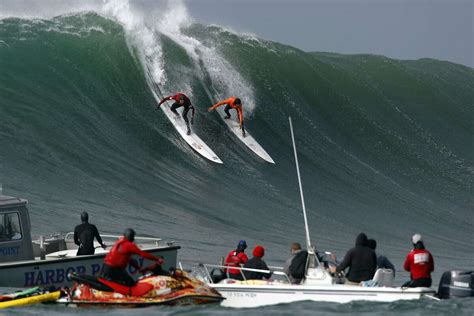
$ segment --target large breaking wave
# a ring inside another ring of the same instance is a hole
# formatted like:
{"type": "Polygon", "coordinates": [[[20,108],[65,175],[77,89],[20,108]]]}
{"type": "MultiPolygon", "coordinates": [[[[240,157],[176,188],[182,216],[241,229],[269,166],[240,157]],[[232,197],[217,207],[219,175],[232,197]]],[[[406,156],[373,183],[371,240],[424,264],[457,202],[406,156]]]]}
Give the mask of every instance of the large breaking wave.
{"type": "Polygon", "coordinates": [[[113,1],[92,12],[74,13],[46,19],[9,17],[0,20],[0,85],[2,182],[5,193],[30,199],[34,234],[72,230],[82,209],[89,211],[92,220],[104,231],[116,232],[131,224],[141,233],[158,235],[177,240],[184,246],[181,256],[214,261],[241,238],[267,246],[267,259],[279,264],[285,259],[289,242],[303,240],[302,223],[287,117],[293,116],[313,240],[319,248],[335,250],[341,256],[361,230],[379,241],[379,247],[400,267],[412,233],[422,233],[439,262],[439,272],[455,266],[461,268],[472,265],[473,207],[472,199],[473,165],[472,135],[473,127],[474,72],[472,68],[435,60],[399,61],[380,56],[310,53],[248,35],[232,32],[220,27],[192,23],[182,3],[161,9],[156,20],[139,16],[126,1],[113,1]],[[198,156],[179,136],[161,112],[153,111],[157,98],[177,91],[187,92],[198,110],[194,129],[225,163],[220,167],[198,156]],[[242,146],[227,130],[215,113],[207,114],[206,109],[217,100],[232,95],[243,98],[248,130],[274,158],[276,165],[268,165],[242,146]]]}

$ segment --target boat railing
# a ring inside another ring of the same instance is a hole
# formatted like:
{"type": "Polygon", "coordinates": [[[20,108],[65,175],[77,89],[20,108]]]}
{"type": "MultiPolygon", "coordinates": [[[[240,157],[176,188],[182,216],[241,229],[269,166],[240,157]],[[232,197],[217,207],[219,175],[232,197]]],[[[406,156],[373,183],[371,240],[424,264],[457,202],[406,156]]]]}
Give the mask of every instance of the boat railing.
{"type": "MultiPolygon", "coordinates": [[[[222,270],[223,269],[227,270],[226,273],[227,278],[229,278],[229,269],[238,270],[240,271],[240,275],[242,276],[243,281],[247,281],[244,271],[254,272],[265,273],[263,274],[273,273],[271,274],[276,275],[283,276],[289,284],[291,282],[287,274],[281,271],[271,270],[265,270],[249,268],[241,267],[230,266],[211,264],[199,264],[204,268],[210,283],[214,283],[211,273],[208,268],[217,268],[222,270]]],[[[281,268],[279,267],[274,267],[277,268],[281,268]]]]}
{"type": "MultiPolygon", "coordinates": [[[[160,241],[162,241],[162,239],[157,237],[147,237],[135,236],[135,241],[150,242],[154,242],[156,246],[160,246],[160,241]]],[[[118,239],[122,237],[122,235],[108,234],[100,234],[100,236],[104,239],[118,239]]],[[[72,232],[68,232],[65,236],[65,241],[68,242],[74,242],[74,233],[72,232]]]]}

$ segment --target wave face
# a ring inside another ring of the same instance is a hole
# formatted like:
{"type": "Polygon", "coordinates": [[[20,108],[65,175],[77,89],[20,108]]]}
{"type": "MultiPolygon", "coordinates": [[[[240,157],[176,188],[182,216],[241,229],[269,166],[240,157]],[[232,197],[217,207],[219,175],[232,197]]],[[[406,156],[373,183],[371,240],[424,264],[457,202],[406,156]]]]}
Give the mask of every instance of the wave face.
{"type": "Polygon", "coordinates": [[[361,230],[378,240],[379,248],[401,269],[412,233],[422,233],[437,262],[437,272],[472,265],[473,209],[473,127],[474,73],[472,68],[434,60],[401,61],[378,56],[307,53],[294,48],[247,35],[240,35],[216,26],[186,23],[186,13],[179,9],[153,27],[107,8],[106,13],[78,13],[47,19],[0,19],[0,85],[2,182],[5,194],[29,198],[33,233],[73,230],[82,210],[87,210],[93,222],[103,231],[116,232],[133,225],[139,233],[157,235],[176,240],[184,247],[180,257],[215,261],[244,237],[250,245],[262,244],[267,248],[266,259],[280,265],[286,258],[291,241],[304,241],[303,222],[287,116],[293,117],[312,239],[319,249],[332,249],[341,257],[361,230]],[[213,164],[200,157],[181,139],[163,113],[154,111],[155,99],[176,91],[187,92],[198,110],[194,130],[225,161],[223,166],[213,164]],[[241,145],[231,134],[215,113],[206,113],[215,100],[236,94],[243,99],[248,130],[272,156],[277,165],[267,164],[241,145]]]}

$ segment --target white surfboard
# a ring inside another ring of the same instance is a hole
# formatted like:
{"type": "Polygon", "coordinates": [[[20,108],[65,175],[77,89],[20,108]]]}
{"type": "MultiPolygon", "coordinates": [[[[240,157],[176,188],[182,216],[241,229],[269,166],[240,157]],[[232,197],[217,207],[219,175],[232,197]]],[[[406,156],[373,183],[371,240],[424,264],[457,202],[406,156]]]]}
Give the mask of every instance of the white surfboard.
{"type": "MultiPolygon", "coordinates": [[[[185,122],[181,115],[182,113],[183,107],[177,109],[178,113],[180,113],[180,117],[176,117],[176,115],[170,110],[170,106],[164,102],[160,107],[165,114],[171,122],[181,136],[193,149],[204,157],[216,163],[223,164],[222,160],[204,143],[200,137],[193,132],[189,135],[187,135],[187,127],[185,122]]],[[[189,120],[191,113],[188,113],[189,120]]],[[[191,128],[192,131],[192,125],[191,128]]]]}
{"type": "Polygon", "coordinates": [[[241,141],[251,150],[260,157],[266,161],[273,164],[275,163],[273,159],[270,156],[256,140],[249,134],[247,130],[245,130],[247,136],[243,137],[242,132],[240,128],[240,122],[235,120],[238,119],[238,114],[231,112],[232,116],[230,119],[224,119],[225,114],[224,109],[224,105],[217,108],[216,109],[223,120],[230,129],[239,139],[241,141]]]}

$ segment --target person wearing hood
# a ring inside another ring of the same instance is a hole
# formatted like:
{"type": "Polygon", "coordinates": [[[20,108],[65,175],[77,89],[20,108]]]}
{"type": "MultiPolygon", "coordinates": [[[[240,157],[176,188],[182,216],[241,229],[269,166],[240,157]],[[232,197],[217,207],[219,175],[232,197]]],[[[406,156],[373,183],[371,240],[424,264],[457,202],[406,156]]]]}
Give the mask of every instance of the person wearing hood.
{"type": "MultiPolygon", "coordinates": [[[[266,264],[262,259],[264,255],[264,247],[257,245],[253,251],[253,256],[244,266],[244,268],[247,268],[263,270],[270,270],[266,264]]],[[[252,280],[260,280],[264,278],[269,279],[272,274],[271,272],[267,273],[252,271],[244,271],[245,278],[252,280]]]]}
{"type": "MultiPolygon", "coordinates": [[[[248,262],[248,257],[245,253],[245,249],[247,248],[246,240],[240,240],[236,249],[229,252],[229,253],[225,261],[225,266],[234,267],[240,267],[248,262]]],[[[243,280],[241,270],[229,268],[228,271],[224,268],[224,273],[228,273],[229,278],[237,280],[243,280]]]]}
{"type": "MultiPolygon", "coordinates": [[[[391,269],[394,277],[395,277],[395,268],[394,266],[386,256],[382,255],[377,255],[377,253],[376,252],[377,260],[377,269],[391,269]]],[[[368,239],[368,247],[373,250],[375,252],[377,245],[377,243],[375,239],[368,239]]]]}
{"type": "Polygon", "coordinates": [[[342,262],[337,267],[335,271],[339,273],[349,267],[349,271],[346,275],[346,283],[356,285],[363,281],[371,280],[375,274],[377,263],[377,258],[375,252],[368,247],[368,239],[365,233],[361,233],[357,236],[355,247],[349,250],[346,254],[342,262]]]}
{"type": "Polygon", "coordinates": [[[410,272],[410,280],[401,286],[403,287],[430,287],[432,283],[431,272],[434,271],[434,262],[432,254],[427,250],[425,248],[421,234],[416,234],[412,236],[413,250],[407,255],[406,260],[404,264],[404,269],[410,272]]]}

